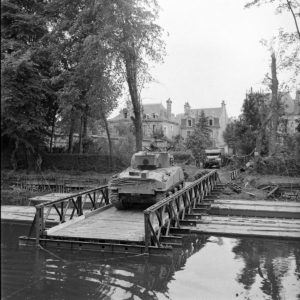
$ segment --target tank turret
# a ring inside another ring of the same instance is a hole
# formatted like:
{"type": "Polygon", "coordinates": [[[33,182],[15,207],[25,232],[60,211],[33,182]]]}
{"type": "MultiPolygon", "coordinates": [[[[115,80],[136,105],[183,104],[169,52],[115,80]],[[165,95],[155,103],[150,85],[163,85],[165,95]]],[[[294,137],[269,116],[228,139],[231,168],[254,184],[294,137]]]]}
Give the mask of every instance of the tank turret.
{"type": "Polygon", "coordinates": [[[167,152],[156,152],[143,151],[133,154],[131,161],[131,166],[119,174],[112,177],[109,183],[109,194],[111,203],[119,209],[126,209],[136,203],[141,203],[151,205],[159,201],[167,196],[169,192],[172,192],[183,187],[184,178],[184,174],[181,168],[182,167],[174,166],[174,157],[167,152]]]}

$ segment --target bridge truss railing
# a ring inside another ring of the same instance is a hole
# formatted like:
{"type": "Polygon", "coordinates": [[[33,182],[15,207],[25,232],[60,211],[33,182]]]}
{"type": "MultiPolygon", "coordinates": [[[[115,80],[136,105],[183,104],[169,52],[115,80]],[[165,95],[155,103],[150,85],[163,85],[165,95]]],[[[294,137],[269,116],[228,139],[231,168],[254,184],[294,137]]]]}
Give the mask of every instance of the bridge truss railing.
{"type": "Polygon", "coordinates": [[[36,205],[36,213],[32,225],[31,230],[35,224],[36,230],[36,242],[39,243],[39,239],[44,233],[46,229],[46,223],[50,217],[55,219],[59,224],[71,220],[75,217],[82,216],[85,209],[92,211],[104,206],[110,204],[108,193],[108,185],[104,185],[99,187],[92,189],[80,192],[70,196],[60,198],[56,200],[43,203],[36,205]],[[54,211],[54,215],[53,214],[49,214],[54,211]]]}
{"type": "Polygon", "coordinates": [[[205,196],[209,195],[212,190],[220,179],[216,170],[213,170],[195,181],[191,184],[178,191],[159,202],[153,205],[144,211],[145,237],[145,252],[147,252],[149,246],[153,246],[162,247],[161,238],[169,235],[171,228],[181,228],[180,221],[183,221],[188,214],[192,214],[192,210],[198,205],[202,203],[205,196]]]}

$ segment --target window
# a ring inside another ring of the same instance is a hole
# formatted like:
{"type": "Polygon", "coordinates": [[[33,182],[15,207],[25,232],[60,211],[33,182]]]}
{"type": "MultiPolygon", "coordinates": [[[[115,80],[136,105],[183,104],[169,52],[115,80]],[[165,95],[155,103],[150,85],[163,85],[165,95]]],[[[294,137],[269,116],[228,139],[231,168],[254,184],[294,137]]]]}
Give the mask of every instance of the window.
{"type": "Polygon", "coordinates": [[[153,134],[155,131],[156,126],[154,124],[153,126],[153,134]]]}
{"type": "Polygon", "coordinates": [[[190,131],[187,131],[187,137],[189,137],[191,133],[190,131]]]}
{"type": "Polygon", "coordinates": [[[127,118],[128,113],[126,112],[124,112],[124,118],[127,118]]]}
{"type": "Polygon", "coordinates": [[[211,118],[209,121],[209,126],[213,126],[213,120],[211,118]]]}
{"type": "Polygon", "coordinates": [[[192,120],[188,120],[188,127],[192,127],[192,120]]]}

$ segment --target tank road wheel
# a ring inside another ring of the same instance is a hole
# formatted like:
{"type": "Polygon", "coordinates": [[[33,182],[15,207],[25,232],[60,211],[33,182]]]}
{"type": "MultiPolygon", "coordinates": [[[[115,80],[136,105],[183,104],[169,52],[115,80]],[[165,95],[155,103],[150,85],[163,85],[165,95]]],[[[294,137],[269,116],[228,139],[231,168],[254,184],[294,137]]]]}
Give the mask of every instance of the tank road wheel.
{"type": "Polygon", "coordinates": [[[120,210],[124,210],[125,208],[122,202],[123,201],[120,201],[118,192],[116,191],[111,191],[110,189],[109,197],[111,204],[113,204],[116,208],[120,210]]]}
{"type": "Polygon", "coordinates": [[[132,204],[126,201],[126,196],[121,194],[120,196],[118,193],[119,192],[110,191],[110,200],[113,205],[119,210],[124,210],[130,208],[131,208],[132,204]]]}

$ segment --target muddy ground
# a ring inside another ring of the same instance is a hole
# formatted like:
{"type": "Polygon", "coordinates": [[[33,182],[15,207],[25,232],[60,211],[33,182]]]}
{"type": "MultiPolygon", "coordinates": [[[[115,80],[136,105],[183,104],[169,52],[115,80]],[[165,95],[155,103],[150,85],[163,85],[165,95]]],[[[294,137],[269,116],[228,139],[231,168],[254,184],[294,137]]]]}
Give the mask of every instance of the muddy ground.
{"type": "MultiPolygon", "coordinates": [[[[300,201],[300,190],[295,188],[294,185],[300,185],[300,177],[294,177],[274,175],[266,175],[258,174],[251,170],[247,169],[240,172],[238,178],[232,181],[231,178],[231,169],[225,167],[220,169],[217,169],[221,182],[225,184],[232,182],[240,188],[241,188],[241,192],[238,193],[228,186],[225,186],[223,193],[219,197],[220,199],[261,200],[291,200],[300,201]],[[278,185],[285,185],[285,191],[279,189],[268,197],[268,194],[278,185]],[[264,188],[269,186],[269,188],[264,189],[264,188]]],[[[192,181],[195,175],[200,172],[206,171],[208,172],[213,169],[206,169],[206,170],[197,168],[192,165],[190,166],[182,166],[184,170],[188,175],[187,181],[192,181]]]]}

